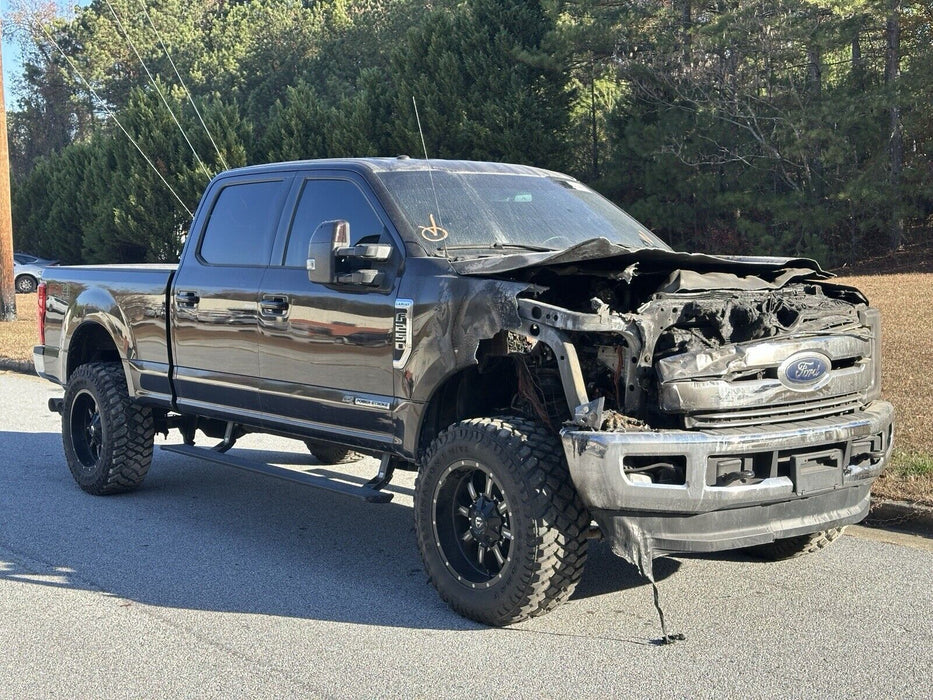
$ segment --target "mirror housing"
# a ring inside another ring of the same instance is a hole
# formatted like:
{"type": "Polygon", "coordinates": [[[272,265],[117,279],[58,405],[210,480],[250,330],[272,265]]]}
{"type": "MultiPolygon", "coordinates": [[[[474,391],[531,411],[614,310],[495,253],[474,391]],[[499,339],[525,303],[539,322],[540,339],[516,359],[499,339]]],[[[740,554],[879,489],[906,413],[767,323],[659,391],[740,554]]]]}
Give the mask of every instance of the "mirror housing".
{"type": "Polygon", "coordinates": [[[331,284],[335,282],[335,273],[336,251],[349,245],[350,228],[348,221],[338,220],[322,222],[315,230],[310,239],[306,267],[309,281],[324,284],[331,284]]]}
{"type": "Polygon", "coordinates": [[[363,286],[377,286],[381,285],[384,278],[384,274],[378,270],[370,269],[362,269],[347,273],[337,275],[337,282],[341,284],[345,284],[363,286]]]}

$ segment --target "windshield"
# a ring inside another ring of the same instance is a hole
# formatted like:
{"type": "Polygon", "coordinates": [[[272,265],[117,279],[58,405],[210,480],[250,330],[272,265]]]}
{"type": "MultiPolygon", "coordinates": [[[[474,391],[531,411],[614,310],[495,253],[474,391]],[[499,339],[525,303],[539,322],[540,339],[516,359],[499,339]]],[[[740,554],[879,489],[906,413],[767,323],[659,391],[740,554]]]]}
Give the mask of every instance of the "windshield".
{"type": "Polygon", "coordinates": [[[436,252],[476,250],[479,254],[495,248],[514,253],[516,249],[534,250],[559,250],[600,236],[628,248],[659,248],[669,250],[668,246],[641,224],[605,198],[575,180],[552,177],[495,173],[460,173],[436,170],[430,171],[391,171],[378,174],[416,237],[428,251],[436,252]]]}

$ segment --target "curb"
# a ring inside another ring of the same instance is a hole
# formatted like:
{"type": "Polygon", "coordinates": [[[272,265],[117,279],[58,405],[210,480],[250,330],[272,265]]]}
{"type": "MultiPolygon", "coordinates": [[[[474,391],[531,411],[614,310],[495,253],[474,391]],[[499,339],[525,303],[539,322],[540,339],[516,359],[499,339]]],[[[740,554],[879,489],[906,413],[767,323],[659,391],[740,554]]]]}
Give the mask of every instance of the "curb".
{"type": "Polygon", "coordinates": [[[23,374],[37,376],[33,363],[29,361],[17,360],[1,357],[0,358],[0,371],[11,371],[23,374]]]}
{"type": "Polygon", "coordinates": [[[873,498],[869,514],[860,524],[870,528],[897,530],[914,533],[933,538],[933,507],[910,502],[874,499],[873,498]]]}

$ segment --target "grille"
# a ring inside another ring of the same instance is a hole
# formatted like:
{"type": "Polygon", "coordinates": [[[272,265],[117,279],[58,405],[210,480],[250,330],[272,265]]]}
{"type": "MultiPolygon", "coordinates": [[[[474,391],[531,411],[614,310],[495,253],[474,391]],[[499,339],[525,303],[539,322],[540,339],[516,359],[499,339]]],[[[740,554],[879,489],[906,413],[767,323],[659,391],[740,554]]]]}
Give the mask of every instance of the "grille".
{"type": "Polygon", "coordinates": [[[820,417],[840,415],[853,412],[861,408],[864,398],[859,394],[850,394],[816,401],[810,400],[776,406],[766,406],[749,409],[697,413],[684,416],[685,427],[689,429],[740,427],[796,421],[820,417]]]}
{"type": "Polygon", "coordinates": [[[659,405],[662,411],[671,415],[680,415],[686,429],[741,428],[841,415],[858,410],[863,406],[873,385],[877,364],[873,361],[872,334],[866,327],[846,333],[770,339],[674,355],[657,361],[659,405]],[[809,387],[795,387],[779,375],[782,363],[796,356],[807,357],[808,353],[824,357],[830,363],[821,379],[809,387]]]}

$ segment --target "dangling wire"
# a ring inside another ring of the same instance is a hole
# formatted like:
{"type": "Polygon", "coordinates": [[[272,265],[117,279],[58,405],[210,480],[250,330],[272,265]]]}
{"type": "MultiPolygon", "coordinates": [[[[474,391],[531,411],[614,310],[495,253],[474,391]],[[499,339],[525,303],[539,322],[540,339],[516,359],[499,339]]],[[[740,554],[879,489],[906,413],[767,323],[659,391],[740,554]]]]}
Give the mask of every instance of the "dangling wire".
{"type": "Polygon", "coordinates": [[[182,87],[185,91],[189,102],[194,110],[218,157],[225,170],[230,169],[214,139],[194,101],[191,93],[183,79],[164,42],[161,35],[156,28],[151,18],[144,0],[140,0],[140,4],[142,8],[150,27],[157,38],[182,87]]]}
{"type": "Polygon", "coordinates": [[[136,56],[156,91],[162,100],[165,106],[179,130],[208,179],[212,179],[212,175],[204,163],[201,159],[175,114],[142,58],[140,54],[114,9],[109,0],[104,0],[126,40],[128,45],[136,56]]]}
{"type": "Polygon", "coordinates": [[[106,103],[93,88],[89,82],[85,79],[69,56],[62,49],[45,27],[37,22],[36,25],[42,30],[53,46],[67,62],[76,76],[84,83],[93,97],[97,100],[104,110],[114,121],[146,161],[156,174],[178,201],[191,218],[193,213],[178,194],[172,187],[133,137],[129,133],[106,103]]]}

